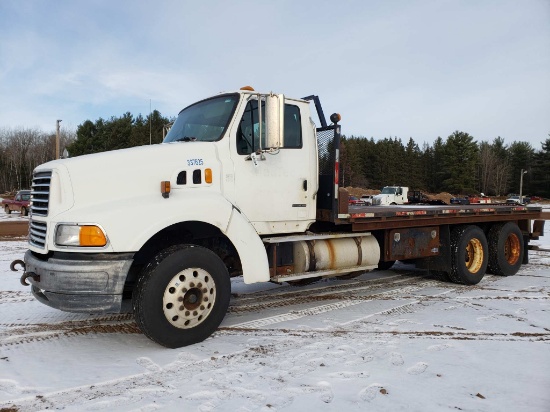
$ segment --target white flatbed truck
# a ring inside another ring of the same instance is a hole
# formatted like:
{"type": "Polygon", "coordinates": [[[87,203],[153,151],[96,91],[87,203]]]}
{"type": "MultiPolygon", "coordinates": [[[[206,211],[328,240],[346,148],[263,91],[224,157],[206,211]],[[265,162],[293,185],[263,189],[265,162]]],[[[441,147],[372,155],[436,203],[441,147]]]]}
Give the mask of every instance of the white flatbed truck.
{"type": "Polygon", "coordinates": [[[327,124],[317,95],[298,100],[271,93],[259,93],[249,87],[233,92],[223,93],[183,108],[162,144],[132,148],[48,162],[34,169],[28,252],[24,256],[22,283],[31,285],[33,295],[44,304],[69,312],[106,313],[132,311],[143,334],[162,345],[173,348],[201,342],[216,330],[227,312],[230,298],[230,277],[243,276],[245,283],[266,282],[289,282],[298,284],[320,278],[345,275],[352,276],[379,267],[389,267],[396,260],[411,261],[451,281],[466,284],[477,284],[487,271],[504,276],[513,275],[527,259],[527,243],[542,233],[545,219],[540,208],[513,205],[399,206],[349,208],[347,191],[339,187],[340,116],[334,113],[327,124]],[[320,125],[313,124],[310,102],[314,101],[320,125]]]}

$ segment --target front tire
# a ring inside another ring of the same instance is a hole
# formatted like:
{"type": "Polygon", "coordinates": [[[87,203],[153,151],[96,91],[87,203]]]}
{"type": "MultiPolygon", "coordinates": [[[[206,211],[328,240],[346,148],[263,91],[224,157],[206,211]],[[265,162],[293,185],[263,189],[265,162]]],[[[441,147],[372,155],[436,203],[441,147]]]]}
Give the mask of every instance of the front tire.
{"type": "Polygon", "coordinates": [[[229,304],[231,288],[229,274],[223,261],[212,251],[203,247],[191,245],[177,245],[164,250],[155,256],[143,271],[136,284],[132,299],[135,320],[143,333],[153,341],[170,348],[176,348],[200,342],[210,336],[218,327],[226,314],[229,304]]]}
{"type": "Polygon", "coordinates": [[[474,225],[455,227],[451,233],[451,270],[448,274],[451,282],[469,285],[473,285],[479,283],[485,274],[488,263],[488,247],[486,237],[482,229],[474,225]]]}
{"type": "Polygon", "coordinates": [[[21,210],[21,215],[23,216],[27,216],[27,212],[28,213],[26,208],[24,207],[22,207],[21,210]]]}
{"type": "Polygon", "coordinates": [[[488,271],[496,275],[505,276],[512,276],[516,274],[520,268],[523,261],[523,257],[525,252],[522,233],[518,226],[512,222],[497,224],[491,227],[488,234],[489,259],[488,266],[488,271]]]}

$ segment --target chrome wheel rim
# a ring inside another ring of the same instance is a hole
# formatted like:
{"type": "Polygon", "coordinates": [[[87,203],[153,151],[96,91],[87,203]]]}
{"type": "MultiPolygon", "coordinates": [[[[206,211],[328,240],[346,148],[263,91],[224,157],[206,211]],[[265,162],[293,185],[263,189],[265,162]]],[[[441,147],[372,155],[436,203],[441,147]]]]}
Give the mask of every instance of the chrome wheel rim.
{"type": "Polygon", "coordinates": [[[204,321],[209,315],[213,308],[216,296],[216,286],[210,274],[206,271],[200,268],[187,268],[174,276],[168,284],[163,295],[163,311],[166,318],[173,326],[183,329],[187,329],[195,327],[204,321]]]}

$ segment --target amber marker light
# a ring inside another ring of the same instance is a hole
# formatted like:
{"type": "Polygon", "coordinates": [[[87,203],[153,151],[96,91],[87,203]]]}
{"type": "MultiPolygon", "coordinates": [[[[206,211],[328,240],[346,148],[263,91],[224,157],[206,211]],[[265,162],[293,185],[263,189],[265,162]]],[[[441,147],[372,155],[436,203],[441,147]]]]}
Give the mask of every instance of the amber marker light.
{"type": "Polygon", "coordinates": [[[240,90],[249,91],[255,91],[253,87],[249,86],[244,86],[240,88],[240,90]]]}
{"type": "Polygon", "coordinates": [[[205,182],[211,184],[212,182],[212,170],[210,168],[206,168],[205,171],[205,182]]]}
{"type": "Polygon", "coordinates": [[[99,227],[95,226],[81,226],[80,228],[79,241],[81,246],[104,247],[107,243],[106,237],[103,232],[99,227]]]}
{"type": "Polygon", "coordinates": [[[161,193],[163,197],[164,198],[168,198],[170,193],[171,188],[170,187],[170,181],[162,181],[161,184],[161,193]]]}

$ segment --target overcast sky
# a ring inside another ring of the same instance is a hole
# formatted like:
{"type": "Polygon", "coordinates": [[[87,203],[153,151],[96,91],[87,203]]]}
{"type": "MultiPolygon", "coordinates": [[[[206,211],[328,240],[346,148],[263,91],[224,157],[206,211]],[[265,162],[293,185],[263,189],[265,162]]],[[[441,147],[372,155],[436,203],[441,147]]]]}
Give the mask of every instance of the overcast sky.
{"type": "Polygon", "coordinates": [[[470,133],[478,141],[491,141],[499,135],[508,143],[527,140],[538,150],[550,132],[550,0],[392,1],[280,1],[86,0],[0,0],[0,128],[38,127],[46,131],[55,131],[55,119],[63,119],[62,127],[75,128],[84,121],[121,115],[126,112],[148,115],[150,103],[166,117],[175,116],[180,109],[201,98],[249,85],[260,91],[282,93],[292,97],[319,95],[327,117],[333,112],[341,113],[343,134],[375,138],[399,137],[406,143],[411,136],[420,146],[458,130],[470,133]]]}

